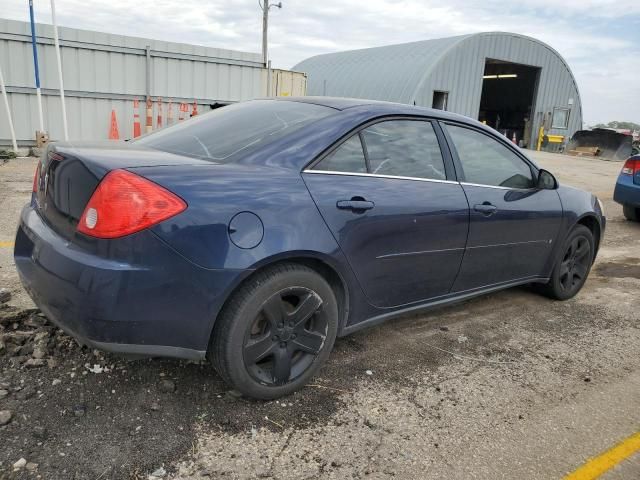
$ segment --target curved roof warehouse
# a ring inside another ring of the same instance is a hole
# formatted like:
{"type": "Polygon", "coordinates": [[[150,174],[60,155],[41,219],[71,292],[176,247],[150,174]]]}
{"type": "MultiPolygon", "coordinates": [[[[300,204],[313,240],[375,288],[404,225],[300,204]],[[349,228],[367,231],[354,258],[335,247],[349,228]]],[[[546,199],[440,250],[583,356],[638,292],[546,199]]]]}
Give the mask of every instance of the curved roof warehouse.
{"type": "MultiPolygon", "coordinates": [[[[575,79],[565,60],[551,47],[536,39],[512,33],[490,32],[320,55],[304,60],[292,69],[308,73],[307,94],[362,98],[391,101],[443,109],[468,116],[484,122],[525,146],[534,149],[540,125],[545,126],[545,134],[561,136],[558,141],[568,140],[574,132],[582,128],[582,111],[579,92],[575,79]]],[[[545,149],[556,150],[562,143],[549,143],[545,149]]]]}

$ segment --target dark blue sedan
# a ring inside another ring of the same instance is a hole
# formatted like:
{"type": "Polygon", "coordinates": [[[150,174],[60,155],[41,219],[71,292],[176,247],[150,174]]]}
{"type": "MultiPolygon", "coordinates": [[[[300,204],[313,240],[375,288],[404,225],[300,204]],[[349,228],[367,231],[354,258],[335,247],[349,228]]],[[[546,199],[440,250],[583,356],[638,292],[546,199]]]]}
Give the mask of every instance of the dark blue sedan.
{"type": "Polygon", "coordinates": [[[626,218],[631,221],[640,221],[640,155],[636,155],[629,158],[625,163],[617,180],[614,192],[614,200],[623,206],[623,213],[626,218]]]}
{"type": "Polygon", "coordinates": [[[223,108],[127,143],[84,144],[52,143],[37,167],[31,203],[24,208],[16,238],[15,262],[26,290],[50,320],[88,346],[119,353],[209,360],[227,382],[245,395],[269,400],[292,392],[304,385],[327,358],[337,337],[406,314],[518,285],[533,284],[545,295],[562,300],[573,297],[583,287],[601,242],[606,222],[598,199],[589,193],[558,184],[552,174],[539,168],[502,135],[469,118],[424,108],[361,100],[304,97],[244,102],[223,108]]]}

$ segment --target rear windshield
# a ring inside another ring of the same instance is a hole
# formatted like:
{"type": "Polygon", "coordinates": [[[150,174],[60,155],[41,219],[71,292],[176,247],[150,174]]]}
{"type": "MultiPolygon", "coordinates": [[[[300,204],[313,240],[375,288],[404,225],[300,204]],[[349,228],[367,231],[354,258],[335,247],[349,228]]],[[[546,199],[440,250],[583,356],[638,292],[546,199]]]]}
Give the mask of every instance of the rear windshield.
{"type": "Polygon", "coordinates": [[[256,100],[229,105],[142,137],[135,142],[158,150],[223,163],[229,163],[250,152],[334,112],[331,108],[312,104],[288,101],[256,100]]]}

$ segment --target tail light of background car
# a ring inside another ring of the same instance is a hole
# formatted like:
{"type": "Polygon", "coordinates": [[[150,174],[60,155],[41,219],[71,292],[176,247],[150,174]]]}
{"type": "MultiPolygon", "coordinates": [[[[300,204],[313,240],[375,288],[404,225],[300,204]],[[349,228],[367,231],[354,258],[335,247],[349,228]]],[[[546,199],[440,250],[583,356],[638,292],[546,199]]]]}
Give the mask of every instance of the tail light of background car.
{"type": "Polygon", "coordinates": [[[640,157],[632,157],[627,160],[626,161],[622,169],[622,173],[628,175],[636,175],[640,169],[640,157]]]}
{"type": "Polygon", "coordinates": [[[77,231],[86,235],[99,238],[115,238],[131,234],[140,231],[170,218],[185,210],[188,206],[182,199],[159,185],[131,172],[119,169],[109,172],[101,181],[86,206],[77,226],[77,231]]]}

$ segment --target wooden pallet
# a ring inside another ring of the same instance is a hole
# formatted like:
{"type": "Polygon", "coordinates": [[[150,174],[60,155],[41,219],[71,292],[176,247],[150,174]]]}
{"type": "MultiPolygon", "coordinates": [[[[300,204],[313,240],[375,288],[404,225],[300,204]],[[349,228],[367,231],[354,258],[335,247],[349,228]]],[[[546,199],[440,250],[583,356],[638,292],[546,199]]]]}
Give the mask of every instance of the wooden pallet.
{"type": "Polygon", "coordinates": [[[567,152],[569,155],[578,156],[597,156],[601,153],[599,147],[578,147],[576,148],[567,152]]]}

